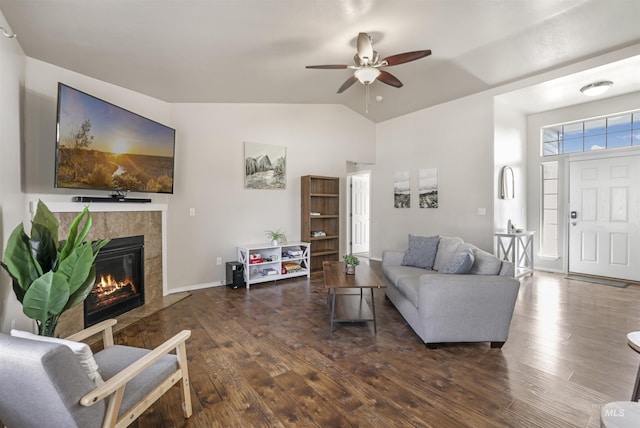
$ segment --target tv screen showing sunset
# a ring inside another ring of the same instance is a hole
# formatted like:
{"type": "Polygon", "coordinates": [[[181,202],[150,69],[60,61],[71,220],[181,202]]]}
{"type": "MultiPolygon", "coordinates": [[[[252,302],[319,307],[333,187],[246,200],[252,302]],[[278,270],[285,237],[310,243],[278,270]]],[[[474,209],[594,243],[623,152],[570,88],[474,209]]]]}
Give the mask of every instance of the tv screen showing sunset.
{"type": "Polygon", "coordinates": [[[94,189],[158,193],[173,193],[173,183],[175,130],[171,128],[141,116],[63,84],[59,84],[58,101],[57,155],[56,172],[56,187],[69,188],[94,189]]]}

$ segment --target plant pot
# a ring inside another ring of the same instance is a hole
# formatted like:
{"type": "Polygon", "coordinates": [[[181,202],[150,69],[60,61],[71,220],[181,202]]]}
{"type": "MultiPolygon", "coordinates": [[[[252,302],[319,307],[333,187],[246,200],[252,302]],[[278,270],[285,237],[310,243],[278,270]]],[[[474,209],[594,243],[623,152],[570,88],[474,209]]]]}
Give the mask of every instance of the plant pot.
{"type": "Polygon", "coordinates": [[[279,244],[278,240],[277,239],[273,239],[275,240],[272,240],[272,245],[274,246],[278,246],[279,244]]]}
{"type": "Polygon", "coordinates": [[[347,274],[354,275],[355,273],[356,266],[348,264],[347,264],[345,268],[345,273],[347,274]]]}

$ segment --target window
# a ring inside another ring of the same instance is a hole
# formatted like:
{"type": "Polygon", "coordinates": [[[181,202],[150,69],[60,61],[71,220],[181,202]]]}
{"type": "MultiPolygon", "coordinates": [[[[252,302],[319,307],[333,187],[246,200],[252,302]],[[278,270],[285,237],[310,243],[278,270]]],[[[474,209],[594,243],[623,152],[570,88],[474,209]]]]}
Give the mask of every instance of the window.
{"type": "Polygon", "coordinates": [[[541,220],[541,236],[540,255],[550,257],[558,257],[558,162],[552,162],[542,163],[542,169],[541,173],[542,179],[542,198],[541,209],[542,213],[541,220]]]}
{"type": "Polygon", "coordinates": [[[551,156],[597,150],[621,148],[621,147],[640,146],[640,111],[615,115],[606,117],[562,124],[542,128],[542,148],[543,156],[551,156]]]}

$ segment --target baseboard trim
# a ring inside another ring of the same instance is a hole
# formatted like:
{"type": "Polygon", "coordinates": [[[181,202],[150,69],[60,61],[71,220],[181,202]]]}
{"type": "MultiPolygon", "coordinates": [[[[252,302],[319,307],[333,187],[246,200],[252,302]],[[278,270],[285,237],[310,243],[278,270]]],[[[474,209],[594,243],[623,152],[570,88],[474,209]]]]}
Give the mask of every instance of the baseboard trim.
{"type": "Polygon", "coordinates": [[[208,288],[217,287],[226,285],[225,281],[215,281],[217,282],[206,283],[187,286],[182,287],[168,290],[168,294],[173,294],[182,292],[186,292],[198,290],[208,288]]]}

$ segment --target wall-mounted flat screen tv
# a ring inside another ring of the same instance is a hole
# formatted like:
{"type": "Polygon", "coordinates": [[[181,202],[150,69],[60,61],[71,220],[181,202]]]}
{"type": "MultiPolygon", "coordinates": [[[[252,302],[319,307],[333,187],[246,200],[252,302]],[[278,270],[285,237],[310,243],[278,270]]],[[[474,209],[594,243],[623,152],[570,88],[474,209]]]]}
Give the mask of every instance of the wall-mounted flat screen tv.
{"type": "Polygon", "coordinates": [[[55,179],[55,187],[60,188],[110,190],[116,193],[124,192],[173,193],[175,141],[175,130],[171,128],[61,83],[58,83],[57,115],[57,137],[55,179]]]}

